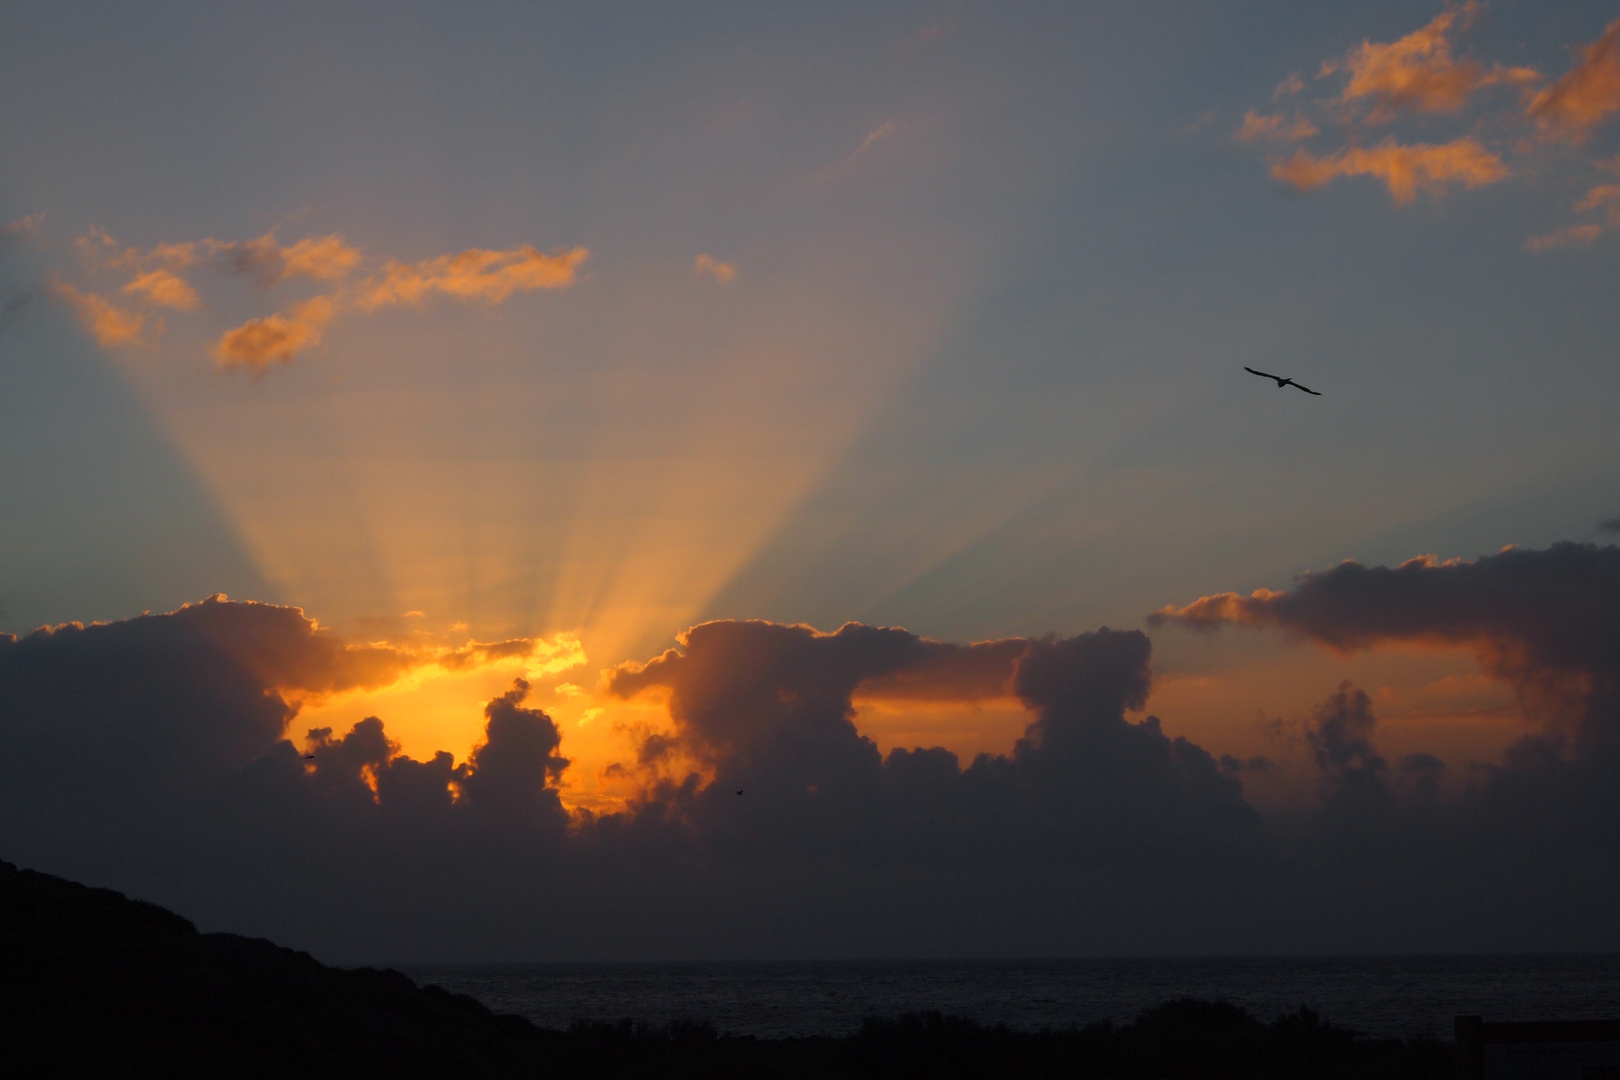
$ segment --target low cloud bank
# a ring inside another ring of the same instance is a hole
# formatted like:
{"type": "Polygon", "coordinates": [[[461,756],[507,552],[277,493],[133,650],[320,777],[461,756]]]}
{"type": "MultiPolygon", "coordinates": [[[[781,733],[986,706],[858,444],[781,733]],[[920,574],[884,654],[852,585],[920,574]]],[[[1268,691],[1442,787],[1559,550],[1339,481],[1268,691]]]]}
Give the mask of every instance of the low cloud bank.
{"type": "Polygon", "coordinates": [[[1276,627],[1343,651],[1414,639],[1476,649],[1491,674],[1511,682],[1539,725],[1498,762],[1475,769],[1458,798],[1441,797],[1442,761],[1426,753],[1386,757],[1368,695],[1347,684],[1332,691],[1304,728],[1323,791],[1317,810],[1267,818],[1246,803],[1236,771],[1139,712],[1151,691],[1151,642],[1136,630],[958,644],[853,623],[831,633],[765,622],[713,622],[694,627],[665,655],[609,672],[606,693],[667,700],[671,729],[644,733],[618,769],[641,787],[621,814],[568,813],[558,795],[571,767],[563,735],[519,681],[485,707],[485,740],[463,761],[405,757],[375,716],[342,733],[298,730],[298,702],[347,688],[386,685],[424,662],[453,666],[532,647],[524,642],[433,650],[345,643],[291,608],[210,600],[173,613],[0,640],[0,849],[8,859],[146,895],[211,925],[272,935],[336,959],[1046,954],[1604,948],[1619,945],[1608,902],[1620,880],[1620,757],[1614,749],[1620,549],[1565,545],[1456,563],[1422,560],[1391,569],[1349,565],[1303,578],[1290,592],[1211,596],[1155,616],[1159,625],[1276,627]],[[855,697],[931,701],[1022,700],[1031,720],[1011,753],[964,761],[936,746],[881,751],[854,726],[855,697]]]}

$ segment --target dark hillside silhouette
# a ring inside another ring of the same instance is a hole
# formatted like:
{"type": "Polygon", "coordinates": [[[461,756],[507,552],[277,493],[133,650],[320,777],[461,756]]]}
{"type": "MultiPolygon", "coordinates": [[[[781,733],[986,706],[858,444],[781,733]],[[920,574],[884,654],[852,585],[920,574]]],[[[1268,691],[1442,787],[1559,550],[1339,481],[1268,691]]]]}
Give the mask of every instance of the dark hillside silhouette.
{"type": "Polygon", "coordinates": [[[13,1076],[421,1077],[534,1075],[538,1031],[521,1019],[496,1017],[471,998],[418,987],[397,971],[329,969],[308,956],[264,941],[227,934],[199,934],[188,920],[154,905],[0,862],[0,1066],[13,1076]]]}
{"type": "Polygon", "coordinates": [[[199,934],[188,920],[154,905],[0,862],[0,1068],[17,1076],[380,1077],[710,1078],[872,1078],[956,1080],[999,1077],[1228,1078],[1379,1078],[1421,1080],[1452,1076],[1452,1047],[1435,1041],[1361,1040],[1304,1009],[1268,1024],[1229,1004],[1177,999],[1145,1013],[1130,1024],[1027,1032],[934,1014],[868,1020],[851,1036],[768,1040],[721,1034],[708,1024],[577,1023],[566,1032],[542,1030],[517,1017],[498,1017],[473,999],[415,985],[398,972],[327,968],[306,954],[231,934],[199,934]]]}

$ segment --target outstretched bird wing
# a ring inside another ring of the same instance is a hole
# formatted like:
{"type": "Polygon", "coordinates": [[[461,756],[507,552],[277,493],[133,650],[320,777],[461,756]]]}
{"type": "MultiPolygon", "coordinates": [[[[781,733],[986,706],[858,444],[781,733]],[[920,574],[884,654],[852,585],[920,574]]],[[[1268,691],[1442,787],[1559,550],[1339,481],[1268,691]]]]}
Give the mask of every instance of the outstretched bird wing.
{"type": "Polygon", "coordinates": [[[1280,377],[1263,372],[1244,366],[1244,370],[1249,372],[1258,376],[1269,378],[1275,380],[1280,377]]]}
{"type": "Polygon", "coordinates": [[[1290,380],[1291,384],[1297,388],[1309,394],[1316,396],[1322,396],[1322,394],[1290,380]]]}

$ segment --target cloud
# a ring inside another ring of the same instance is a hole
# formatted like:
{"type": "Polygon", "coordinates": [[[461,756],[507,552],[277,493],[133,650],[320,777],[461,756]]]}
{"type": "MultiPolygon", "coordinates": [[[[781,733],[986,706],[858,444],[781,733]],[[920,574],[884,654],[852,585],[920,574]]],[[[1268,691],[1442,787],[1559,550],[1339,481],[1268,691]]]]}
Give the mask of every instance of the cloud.
{"type": "Polygon", "coordinates": [[[1587,223],[1568,227],[1530,238],[1527,242],[1528,249],[1534,252],[1541,252],[1564,247],[1579,246],[1589,246],[1601,236],[1603,229],[1600,225],[1587,223]]]}
{"type": "Polygon", "coordinates": [[[1608,26],[1600,38],[1582,49],[1580,62],[1555,82],[1534,96],[1524,111],[1542,130],[1576,144],[1584,143],[1596,127],[1620,108],[1620,19],[1608,26]]]}
{"type": "Polygon", "coordinates": [[[221,264],[237,272],[256,275],[263,286],[269,287],[295,277],[305,277],[322,281],[338,280],[353,272],[361,262],[361,254],[336,234],[304,238],[287,247],[279,245],[272,232],[246,242],[230,243],[211,240],[204,242],[221,264]]]}
{"type": "Polygon", "coordinates": [[[893,121],[888,121],[881,124],[868,133],[861,144],[852,155],[859,154],[865,151],[874,145],[891,137],[899,130],[899,124],[893,121]]]}
{"type": "Polygon", "coordinates": [[[96,269],[140,270],[156,268],[178,271],[186,269],[200,261],[199,245],[193,242],[175,243],[159,243],[145,250],[134,247],[119,248],[118,242],[105,230],[93,226],[74,243],[82,257],[96,269]]]}
{"type": "Polygon", "coordinates": [[[721,285],[728,284],[735,279],[737,271],[734,265],[718,261],[706,254],[699,254],[694,261],[693,269],[695,273],[711,275],[721,285]]]}
{"type": "Polygon", "coordinates": [[[565,817],[555,785],[571,762],[557,753],[562,737],[556,725],[543,711],[522,707],[531,685],[521,678],[514,681],[512,689],[485,705],[486,740],[474,749],[459,779],[460,792],[473,808],[503,815],[509,822],[537,816],[556,823],[565,817]]]}
{"type": "Polygon", "coordinates": [[[1473,90],[1498,83],[1527,84],[1539,80],[1540,74],[1530,68],[1487,67],[1471,59],[1458,60],[1452,57],[1450,35],[1466,27],[1478,13],[1478,4],[1472,0],[1460,6],[1448,8],[1420,29],[1390,44],[1364,41],[1349,52],[1342,64],[1330,65],[1330,70],[1346,69],[1350,76],[1340,99],[1348,103],[1369,99],[1373,106],[1366,119],[1372,124],[1386,121],[1403,111],[1443,113],[1460,110],[1473,90]]]}
{"type": "Polygon", "coordinates": [[[1620,517],[1605,520],[1599,523],[1598,527],[1600,531],[1611,532],[1620,532],[1620,517]]]}
{"type": "MultiPolygon", "coordinates": [[[[286,246],[271,232],[247,241],[203,240],[156,244],[149,248],[122,245],[104,230],[92,227],[74,243],[81,257],[78,277],[91,281],[116,273],[134,274],[122,287],[122,294],[144,307],[191,313],[203,307],[198,292],[181,273],[197,266],[253,278],[266,290],[299,278],[322,283],[326,291],[224,331],[212,351],[220,368],[243,367],[260,374],[319,345],[329,324],[337,315],[400,306],[421,308],[438,296],[495,306],[518,292],[569,287],[589,253],[583,247],[546,254],[527,244],[503,251],[476,249],[415,262],[388,261],[367,273],[364,255],[337,233],[304,237],[286,246]]],[[[100,288],[58,280],[51,292],[73,306],[81,322],[102,345],[126,343],[162,333],[163,322],[140,311],[117,307],[100,288]]],[[[2,236],[38,230],[39,216],[10,225],[2,236]]],[[[735,269],[716,262],[709,271],[724,282],[735,269]]]]}
{"type": "Polygon", "coordinates": [[[841,849],[875,860],[977,861],[1020,853],[1026,858],[1113,862],[1155,862],[1177,853],[1196,860],[1213,856],[1255,824],[1236,781],[1223,774],[1212,757],[1186,740],[1167,737],[1154,717],[1133,724],[1123,714],[1142,705],[1150,683],[1149,643],[1142,633],[1103,630],[1066,639],[1009,639],[966,646],[926,640],[902,630],[848,624],[833,634],[763,622],[716,622],[692,628],[677,649],[643,665],[621,666],[608,682],[609,693],[626,698],[655,687],[667,690],[674,733],[644,743],[644,762],[681,754],[704,767],[684,779],[659,776],[633,812],[639,819],[689,821],[712,843],[743,858],[793,850],[807,856],[841,849]],[[981,755],[964,770],[953,753],[937,748],[895,749],[885,758],[853,725],[855,694],[967,700],[1005,695],[1011,690],[1035,715],[1010,756],[981,755]],[[749,820],[738,822],[732,801],[738,788],[756,795],[749,820]]]}
{"type": "Polygon", "coordinates": [[[565,288],[575,283],[579,265],[588,258],[589,250],[579,247],[553,254],[542,253],[528,244],[504,251],[470,249],[459,254],[408,263],[389,261],[383,266],[381,276],[363,285],[355,301],[363,311],[390,306],[421,307],[436,295],[496,305],[518,291],[565,288]]]}
{"type": "Polygon", "coordinates": [[[1418,144],[1402,145],[1389,138],[1370,148],[1351,147],[1320,157],[1300,149],[1291,158],[1272,164],[1271,175],[1301,190],[1315,189],[1341,176],[1369,175],[1385,183],[1396,204],[1409,204],[1421,190],[1435,196],[1443,192],[1449,183],[1471,188],[1498,182],[1509,175],[1500,158],[1484,149],[1475,139],[1464,137],[1442,145],[1418,144]]]}
{"type": "Polygon", "coordinates": [[[37,238],[43,230],[46,215],[42,211],[13,221],[0,227],[0,240],[26,238],[30,239],[37,238]]]}
{"type": "Polygon", "coordinates": [[[1295,94],[1301,92],[1305,86],[1303,79],[1295,72],[1283,80],[1273,91],[1272,99],[1276,100],[1284,96],[1295,94]]]}
{"type": "Polygon", "coordinates": [[[1367,649],[1392,641],[1467,647],[1475,651],[1488,671],[1512,684],[1522,700],[1549,721],[1577,729],[1582,738],[1620,737],[1620,548],[1565,542],[1544,550],[1511,549],[1469,562],[1416,558],[1391,569],[1348,562],[1330,571],[1307,573],[1288,592],[1258,591],[1247,597],[1226,593],[1204,597],[1183,607],[1165,609],[1151,617],[1155,625],[1177,624],[1207,631],[1228,624],[1275,627],[1293,631],[1341,652],[1367,649]]]}
{"type": "Polygon", "coordinates": [[[138,342],[148,323],[143,313],[121,309],[99,294],[80,290],[58,279],[50,283],[51,294],[69,304],[83,327],[104,347],[138,342]]]}
{"type": "Polygon", "coordinates": [[[1587,212],[1603,209],[1611,225],[1620,225],[1620,184],[1607,184],[1593,187],[1585,197],[1576,204],[1576,211],[1587,212]]]}
{"type": "Polygon", "coordinates": [[[181,311],[194,310],[199,304],[199,299],[194,289],[183,279],[168,270],[160,268],[141,274],[124,286],[123,291],[155,305],[181,311]]]}
{"type": "MultiPolygon", "coordinates": [[[[320,344],[325,328],[339,312],[356,308],[368,312],[390,306],[423,307],[435,294],[493,305],[506,300],[513,292],[567,287],[575,282],[577,267],[589,255],[584,247],[550,256],[526,245],[507,251],[468,250],[459,254],[407,264],[391,261],[385,264],[380,276],[367,280],[354,289],[312,298],[284,312],[251,320],[223,335],[215,349],[215,362],[221,367],[245,367],[260,374],[273,364],[291,362],[299,354],[320,344]]],[[[305,239],[288,248],[279,248],[269,236],[241,245],[233,257],[239,270],[265,273],[270,284],[298,275],[320,278],[345,276],[358,263],[358,253],[335,236],[305,239]]]]}
{"type": "Polygon", "coordinates": [[[1295,142],[1319,134],[1319,130],[1315,125],[1300,117],[1291,119],[1281,114],[1262,116],[1250,111],[1245,113],[1244,120],[1234,137],[1243,142],[1268,141],[1295,142]]]}
{"type": "Polygon", "coordinates": [[[1378,797],[1387,793],[1387,762],[1373,747],[1371,740],[1376,724],[1368,695],[1345,681],[1323,706],[1316,711],[1305,730],[1306,740],[1312,751],[1330,797],[1378,797]]]}
{"type": "Polygon", "coordinates": [[[258,375],[274,363],[289,363],[300,353],[319,344],[324,329],[337,311],[330,297],[316,297],[290,309],[285,313],[253,319],[225,333],[215,347],[214,358],[220,368],[243,367],[258,375]]]}
{"type": "MultiPolygon", "coordinates": [[[[1152,690],[1151,642],[1133,630],[955,644],[853,623],[831,633],[761,621],[702,623],[661,656],[608,673],[608,695],[667,703],[669,725],[606,774],[633,797],[624,812],[568,814],[559,796],[571,770],[566,736],[519,679],[483,705],[482,737],[462,763],[445,751],[420,760],[403,754],[380,716],[365,717],[345,732],[297,725],[303,701],[393,683],[424,666],[564,656],[566,642],[364,644],[346,641],[293,608],[213,599],[166,614],[0,639],[0,848],[26,863],[135,891],[210,925],[266,934],[346,960],[1004,953],[1067,955],[1115,950],[1278,951],[1612,947],[1620,755],[1552,725],[1470,776],[1468,790],[1443,798],[1444,762],[1431,753],[1383,754],[1369,695],[1343,684],[1299,726],[1324,802],[1269,818],[1246,803],[1238,777],[1295,765],[1221,760],[1141,712],[1152,690]],[[855,727],[855,699],[905,701],[1021,700],[1030,720],[1012,751],[963,761],[935,746],[880,750],[855,727]]],[[[1612,548],[1545,551],[1309,576],[1288,593],[1205,599],[1165,618],[1291,626],[1344,648],[1427,636],[1514,644],[1527,668],[1493,667],[1530,684],[1562,663],[1592,703],[1613,646],[1612,548]]]]}

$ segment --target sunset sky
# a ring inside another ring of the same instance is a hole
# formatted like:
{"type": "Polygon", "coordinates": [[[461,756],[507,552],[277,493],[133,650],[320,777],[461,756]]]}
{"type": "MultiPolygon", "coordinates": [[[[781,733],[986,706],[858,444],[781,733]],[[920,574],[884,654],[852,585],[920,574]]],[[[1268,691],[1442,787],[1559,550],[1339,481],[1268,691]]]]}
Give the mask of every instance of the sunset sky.
{"type": "MultiPolygon", "coordinates": [[[[537,738],[531,786],[555,803],[557,856],[598,895],[648,888],[604,852],[646,821],[682,822],[705,853],[668,911],[745,877],[760,898],[793,891],[718,840],[703,805],[765,769],[760,732],[852,723],[896,771],[920,747],[1023,768],[1075,701],[1037,679],[1042,664],[1123,664],[1110,724],[1208,757],[1206,796],[1290,837],[1375,773],[1391,806],[1485,807],[1533,748],[1574,771],[1605,763],[1620,660],[1620,428],[1620,7],[1611,2],[999,4],[145,4],[92,8],[21,1],[0,19],[0,632],[0,727],[29,762],[0,777],[12,806],[54,775],[114,776],[105,724],[147,725],[138,741],[216,737],[163,719],[228,657],[247,681],[196,695],[200,719],[278,703],[196,769],[231,777],[298,748],[284,783],[324,792],[346,735],[383,740],[342,767],[385,810],[389,763],[450,754],[433,796],[451,809],[494,805],[501,717],[537,738]],[[810,637],[852,623],[910,631],[890,640],[810,637]],[[1296,378],[1320,398],[1253,377],[1243,366],[1296,378]]],[[[1302,913],[1274,940],[1241,916],[1264,874],[1233,888],[1220,915],[1093,937],[965,931],[991,901],[962,883],[923,930],[848,936],[781,916],[739,929],[714,912],[692,938],[435,938],[354,928],[372,893],[314,870],[281,899],[197,851],[323,820],[313,803],[254,803],[240,819],[162,794],[151,822],[207,817],[241,831],[150,846],[18,820],[0,829],[0,856],[166,901],[210,927],[262,931],[332,956],[866,955],[1394,947],[1374,933],[1316,936],[1302,913]]],[[[1617,945],[1581,913],[1592,892],[1530,934],[1493,907],[1451,946],[1617,945]]],[[[1137,880],[1084,845],[1031,863],[1125,911],[1137,880]]],[[[861,868],[892,864],[796,817],[779,843],[861,868]]],[[[532,882],[471,871],[496,909],[523,911],[532,882]]],[[[1612,873],[1620,810],[1582,810],[1612,873]]],[[[146,794],[193,782],[160,770],[116,781],[146,794]]],[[[827,799],[844,765],[792,781],[827,799]]]]}

